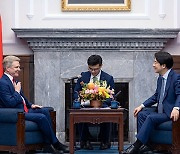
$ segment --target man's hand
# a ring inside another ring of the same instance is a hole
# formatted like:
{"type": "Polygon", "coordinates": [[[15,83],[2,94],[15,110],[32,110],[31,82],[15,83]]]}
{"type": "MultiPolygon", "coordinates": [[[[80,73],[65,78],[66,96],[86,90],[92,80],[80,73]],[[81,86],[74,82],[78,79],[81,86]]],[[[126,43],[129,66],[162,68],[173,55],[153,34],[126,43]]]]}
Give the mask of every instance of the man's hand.
{"type": "Polygon", "coordinates": [[[43,106],[32,104],[31,107],[33,109],[38,108],[42,108],[43,106]]]}
{"type": "Polygon", "coordinates": [[[18,83],[13,83],[13,85],[15,89],[15,92],[16,90],[19,94],[21,90],[21,82],[16,82],[18,83]]]}
{"type": "Polygon", "coordinates": [[[141,105],[139,106],[138,107],[134,109],[134,117],[136,117],[139,112],[140,111],[141,111],[143,107],[141,105]]]}
{"type": "Polygon", "coordinates": [[[174,121],[177,121],[179,117],[179,110],[175,109],[173,109],[171,113],[171,114],[170,118],[174,121]]]}

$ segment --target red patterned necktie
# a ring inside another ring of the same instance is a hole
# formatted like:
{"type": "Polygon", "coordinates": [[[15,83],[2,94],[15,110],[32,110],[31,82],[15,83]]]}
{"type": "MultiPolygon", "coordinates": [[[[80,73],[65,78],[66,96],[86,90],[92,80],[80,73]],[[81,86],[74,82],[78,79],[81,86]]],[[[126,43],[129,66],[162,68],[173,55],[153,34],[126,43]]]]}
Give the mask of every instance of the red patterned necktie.
{"type": "MultiPolygon", "coordinates": [[[[24,111],[27,112],[28,112],[28,109],[25,102],[24,98],[21,96],[23,100],[24,111]]],[[[13,83],[15,83],[15,79],[14,78],[12,79],[13,83]]]]}
{"type": "MultiPolygon", "coordinates": [[[[28,109],[24,100],[23,98],[24,111],[27,112],[28,112],[28,109]]],[[[21,95],[21,97],[22,97],[22,96],[21,95]]]]}
{"type": "Polygon", "coordinates": [[[15,79],[13,77],[12,82],[15,83],[15,79]]]}

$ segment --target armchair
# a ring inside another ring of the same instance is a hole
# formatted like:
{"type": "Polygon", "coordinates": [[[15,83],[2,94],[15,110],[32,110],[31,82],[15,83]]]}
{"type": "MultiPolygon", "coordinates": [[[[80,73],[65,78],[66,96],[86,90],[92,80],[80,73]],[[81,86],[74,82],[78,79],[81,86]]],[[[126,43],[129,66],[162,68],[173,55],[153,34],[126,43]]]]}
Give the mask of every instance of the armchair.
{"type": "MultiPolygon", "coordinates": [[[[0,108],[0,151],[7,151],[20,154],[25,154],[26,151],[33,150],[38,150],[42,149],[45,145],[43,136],[36,123],[31,121],[25,120],[25,116],[22,109],[2,108],[0,108]]],[[[52,110],[54,109],[50,107],[48,107],[51,116],[53,127],[54,132],[56,132],[56,111],[52,110]]]]}
{"type": "MultiPolygon", "coordinates": [[[[166,150],[172,153],[173,154],[179,154],[180,152],[180,119],[177,119],[179,120],[175,122],[171,120],[166,122],[162,123],[155,128],[152,132],[152,133],[150,137],[150,142],[152,146],[155,150],[166,150]]],[[[148,109],[155,110],[155,107],[152,107],[148,109]]]]}

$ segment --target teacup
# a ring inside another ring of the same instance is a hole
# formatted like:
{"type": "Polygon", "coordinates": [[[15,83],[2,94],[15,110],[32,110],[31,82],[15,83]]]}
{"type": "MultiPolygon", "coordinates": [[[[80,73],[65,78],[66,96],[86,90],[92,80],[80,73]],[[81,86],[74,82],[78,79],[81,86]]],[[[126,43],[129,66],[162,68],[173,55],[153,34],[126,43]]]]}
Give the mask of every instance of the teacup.
{"type": "Polygon", "coordinates": [[[111,102],[111,109],[117,109],[119,104],[119,102],[115,100],[114,100],[112,101],[111,102]]]}
{"type": "Polygon", "coordinates": [[[80,101],[76,100],[74,100],[73,104],[73,108],[76,109],[80,109],[81,108],[81,104],[80,101]]]}

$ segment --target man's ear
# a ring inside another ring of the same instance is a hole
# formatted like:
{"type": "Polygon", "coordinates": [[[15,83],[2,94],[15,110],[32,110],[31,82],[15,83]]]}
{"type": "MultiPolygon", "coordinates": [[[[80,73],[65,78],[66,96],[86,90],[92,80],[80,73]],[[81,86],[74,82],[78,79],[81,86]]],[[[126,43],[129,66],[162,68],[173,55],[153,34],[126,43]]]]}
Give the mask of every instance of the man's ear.
{"type": "Polygon", "coordinates": [[[9,72],[10,67],[6,67],[5,71],[8,72],[9,72]]]}
{"type": "Polygon", "coordinates": [[[167,69],[166,64],[162,64],[162,66],[165,70],[166,67],[167,69]]]}

